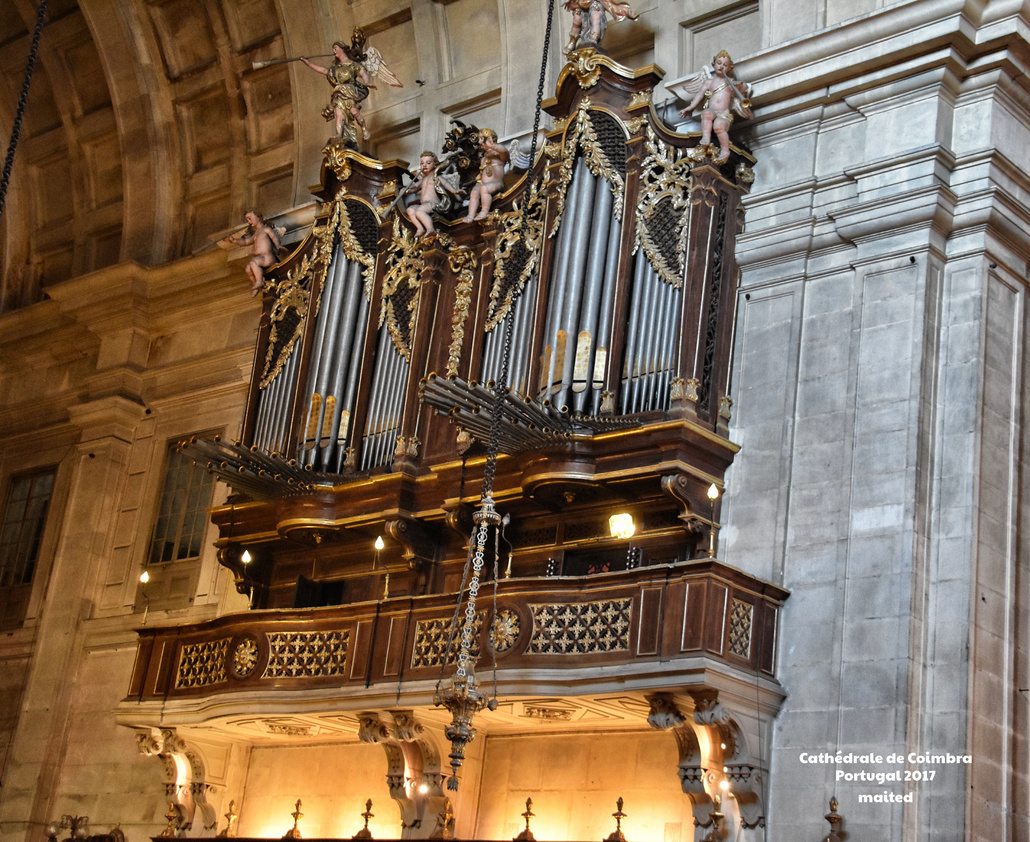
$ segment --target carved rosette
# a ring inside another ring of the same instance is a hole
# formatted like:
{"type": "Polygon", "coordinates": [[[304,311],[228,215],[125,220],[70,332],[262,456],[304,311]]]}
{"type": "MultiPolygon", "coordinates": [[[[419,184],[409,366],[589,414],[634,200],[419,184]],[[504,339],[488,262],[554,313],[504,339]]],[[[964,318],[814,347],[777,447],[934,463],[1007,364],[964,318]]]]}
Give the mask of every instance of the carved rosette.
{"type": "Polygon", "coordinates": [[[497,613],[491,628],[489,640],[494,651],[498,654],[505,654],[514,647],[521,630],[521,621],[517,613],[511,610],[502,610],[497,613]]]}
{"type": "Polygon", "coordinates": [[[232,650],[228,661],[230,672],[237,678],[246,678],[253,673],[257,665],[259,653],[257,642],[251,637],[245,636],[238,640],[232,650]]]}

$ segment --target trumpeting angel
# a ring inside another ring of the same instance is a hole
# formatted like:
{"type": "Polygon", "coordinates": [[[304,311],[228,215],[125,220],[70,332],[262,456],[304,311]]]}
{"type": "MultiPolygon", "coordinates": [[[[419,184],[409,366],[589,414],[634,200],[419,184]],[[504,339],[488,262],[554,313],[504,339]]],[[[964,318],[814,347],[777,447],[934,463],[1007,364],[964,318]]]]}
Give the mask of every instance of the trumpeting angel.
{"type": "Polygon", "coordinates": [[[720,150],[715,162],[720,163],[729,158],[729,142],[728,131],[736,116],[747,119],[753,116],[750,101],[752,86],[733,77],[733,58],[723,49],[714,58],[711,66],[705,65],[700,72],[673,86],[669,90],[684,100],[692,96],[688,105],[679,112],[681,117],[686,117],[704,101],[704,109],[701,114],[702,134],[700,145],[709,145],[713,129],[719,142],[720,150]]]}
{"type": "Polygon", "coordinates": [[[379,50],[368,45],[363,32],[360,28],[355,28],[350,45],[338,40],[333,45],[334,62],[328,67],[321,66],[304,57],[300,59],[306,66],[326,76],[333,89],[329,105],[321,112],[326,120],[334,121],[335,137],[342,139],[347,146],[357,149],[358,131],[364,141],[370,137],[361,109],[361,104],[369,95],[370,90],[376,87],[372,80],[378,78],[390,86],[402,87],[400,80],[389,70],[379,50]]]}

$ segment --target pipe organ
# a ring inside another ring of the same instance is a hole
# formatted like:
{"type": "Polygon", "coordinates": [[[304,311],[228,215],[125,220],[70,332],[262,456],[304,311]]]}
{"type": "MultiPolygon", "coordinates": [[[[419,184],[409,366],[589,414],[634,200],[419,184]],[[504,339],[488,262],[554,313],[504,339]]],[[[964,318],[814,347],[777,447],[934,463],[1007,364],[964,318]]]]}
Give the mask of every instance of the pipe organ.
{"type": "MultiPolygon", "coordinates": [[[[419,238],[397,209],[405,166],[326,146],[315,224],[292,255],[270,271],[241,440],[193,441],[183,447],[233,487],[234,496],[213,511],[219,557],[257,612],[143,634],[124,721],[163,727],[187,709],[193,726],[234,729],[248,703],[288,712],[294,692],[302,693],[306,722],[331,722],[336,734],[349,714],[374,722],[380,708],[395,718],[430,708],[430,686],[452,659],[459,605],[473,590],[464,568],[488,464],[498,527],[488,543],[471,545],[483,577],[479,613],[466,604],[468,651],[492,654],[494,691],[500,696],[568,698],[608,693],[617,675],[619,703],[639,728],[675,727],[682,755],[678,775],[700,825],[714,806],[700,774],[703,766],[731,769],[737,799],[753,827],[762,816],[758,783],[765,762],[726,735],[745,722],[759,745],[781,700],[772,658],[777,613],[787,593],[717,560],[718,489],[738,447],[728,437],[730,368],[737,276],[733,245],[754,160],[741,148],[720,164],[713,149],[664,125],[650,102],[661,75],[654,67],[633,72],[587,50],[562,71],[546,109],[553,119],[540,155],[528,171],[511,173],[485,221],[439,220],[437,233],[419,238]],[[702,760],[687,711],[750,710],[759,698],[761,709],[749,718],[721,714],[705,744],[737,747],[702,760]],[[494,435],[500,456],[486,459],[494,435]]],[[[442,799],[439,756],[434,754],[431,797],[442,799]]],[[[403,838],[424,838],[432,828],[405,824],[403,838]]],[[[476,727],[487,733],[501,712],[483,712],[476,727]]],[[[557,719],[538,726],[560,739],[566,723],[557,719]]],[[[517,734],[526,724],[513,713],[505,727],[517,734]]],[[[393,786],[391,793],[403,806],[407,791],[393,786]]]]}
{"type": "Polygon", "coordinates": [[[648,101],[658,77],[652,71],[633,74],[599,56],[591,85],[568,66],[548,110],[555,120],[539,162],[495,201],[494,212],[484,223],[442,224],[436,237],[416,239],[392,201],[400,186],[401,164],[382,164],[348,151],[326,159],[320,219],[302,247],[272,275],[276,282],[267,309],[243,444],[295,462],[320,477],[354,476],[427,463],[454,453],[456,439],[469,431],[447,429],[419,399],[419,382],[429,374],[491,384],[506,374],[509,389],[560,419],[628,417],[644,423],[663,417],[688,418],[708,430],[724,432],[736,275],[731,244],[740,219],[739,200],[749,183],[751,159],[738,149],[728,163],[718,167],[659,120],[648,101]],[[529,247],[517,256],[513,250],[520,237],[529,247]]]}

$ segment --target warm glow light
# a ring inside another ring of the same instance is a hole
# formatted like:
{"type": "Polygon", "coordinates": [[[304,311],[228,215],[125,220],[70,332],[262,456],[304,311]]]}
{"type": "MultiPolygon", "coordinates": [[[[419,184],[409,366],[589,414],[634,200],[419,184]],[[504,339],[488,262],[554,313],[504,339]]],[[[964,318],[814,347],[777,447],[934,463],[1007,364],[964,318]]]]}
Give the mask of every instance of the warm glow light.
{"type": "Polygon", "coordinates": [[[609,521],[610,530],[612,537],[623,539],[631,538],[635,534],[636,528],[632,515],[628,513],[621,513],[610,516],[609,521]]]}
{"type": "Polygon", "coordinates": [[[252,561],[252,556],[249,551],[245,549],[242,554],[240,559],[242,564],[246,565],[252,561]]]}
{"type": "Polygon", "coordinates": [[[374,544],[375,550],[379,551],[383,550],[385,546],[384,540],[383,540],[382,536],[377,536],[374,544]]]}
{"type": "Polygon", "coordinates": [[[419,785],[418,790],[421,794],[426,794],[428,791],[428,785],[424,783],[423,783],[419,785]]]}
{"type": "Polygon", "coordinates": [[[718,498],[720,494],[718,487],[714,483],[710,485],[710,486],[707,492],[707,497],[714,502],[718,498]]]}
{"type": "Polygon", "coordinates": [[[148,570],[144,569],[139,577],[139,581],[143,584],[147,584],[150,580],[150,575],[148,570]]]}

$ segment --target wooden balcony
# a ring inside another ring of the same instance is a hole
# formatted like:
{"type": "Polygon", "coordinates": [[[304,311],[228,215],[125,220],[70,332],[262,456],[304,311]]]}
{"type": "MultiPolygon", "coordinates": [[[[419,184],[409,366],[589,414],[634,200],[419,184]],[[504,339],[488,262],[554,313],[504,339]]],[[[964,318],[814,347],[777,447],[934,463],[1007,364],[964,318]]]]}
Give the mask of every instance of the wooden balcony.
{"type": "MultiPolygon", "coordinates": [[[[719,674],[772,680],[776,614],[787,592],[707,559],[583,577],[508,579],[497,583],[496,609],[499,620],[492,634],[493,648],[487,648],[493,584],[487,581],[480,592],[479,673],[485,676],[496,653],[498,691],[501,696],[594,694],[620,690],[646,692],[670,688],[711,686],[719,674]]],[[[261,611],[223,617],[207,623],[141,630],[136,662],[122,719],[138,704],[152,714],[218,701],[218,716],[253,706],[291,708],[301,693],[312,711],[323,699],[334,711],[364,709],[389,698],[395,705],[429,705],[445,656],[456,593],[371,601],[323,609],[261,611]]]]}

